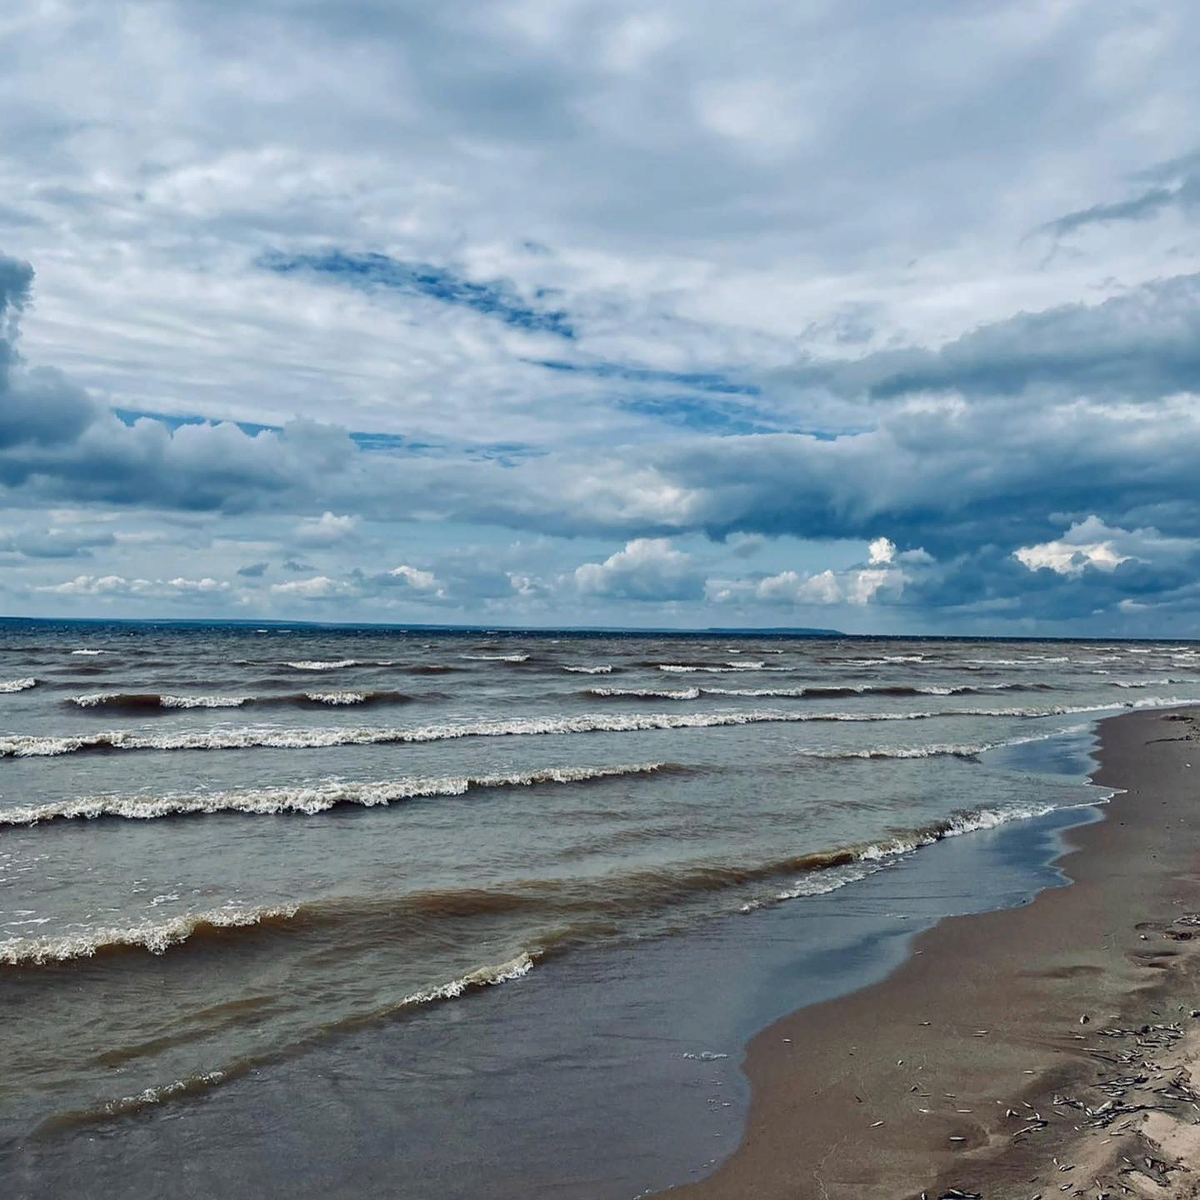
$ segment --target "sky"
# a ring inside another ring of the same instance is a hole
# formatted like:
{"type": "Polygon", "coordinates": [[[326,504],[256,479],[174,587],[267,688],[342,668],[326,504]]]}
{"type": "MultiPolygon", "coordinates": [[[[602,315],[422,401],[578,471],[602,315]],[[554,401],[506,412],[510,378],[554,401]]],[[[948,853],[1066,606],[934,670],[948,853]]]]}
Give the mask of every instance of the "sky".
{"type": "Polygon", "coordinates": [[[19,616],[218,618],[532,626],[817,627],[879,633],[1200,637],[1200,8],[1184,0],[745,0],[738,6],[707,0],[11,0],[0,14],[0,613],[19,616]]]}

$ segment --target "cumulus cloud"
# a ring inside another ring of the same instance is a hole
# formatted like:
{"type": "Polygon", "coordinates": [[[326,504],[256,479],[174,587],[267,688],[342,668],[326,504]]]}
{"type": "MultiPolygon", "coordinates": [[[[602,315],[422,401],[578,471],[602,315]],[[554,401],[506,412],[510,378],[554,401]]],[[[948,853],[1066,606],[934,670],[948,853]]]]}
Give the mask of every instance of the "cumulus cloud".
{"type": "Polygon", "coordinates": [[[1132,556],[1121,554],[1116,550],[1112,539],[1088,540],[1111,531],[1096,517],[1089,517],[1087,521],[1073,524],[1063,538],[1015,550],[1013,556],[1031,571],[1048,570],[1067,576],[1079,576],[1089,568],[1111,573],[1132,556]]]}
{"type": "Polygon", "coordinates": [[[421,592],[433,591],[438,588],[438,581],[433,573],[403,564],[387,572],[390,578],[402,583],[415,590],[421,592]]]}
{"type": "Polygon", "coordinates": [[[352,514],[336,515],[330,511],[325,511],[320,517],[307,519],[301,522],[293,532],[293,540],[300,544],[312,547],[332,545],[344,540],[352,534],[358,524],[358,518],[352,514]]]}
{"type": "Polygon", "coordinates": [[[912,577],[912,569],[926,566],[933,562],[932,557],[921,548],[900,554],[892,540],[880,536],[869,544],[867,562],[842,571],[827,569],[817,573],[803,574],[791,570],[744,580],[710,579],[706,585],[706,595],[712,602],[720,604],[744,603],[789,607],[849,605],[861,608],[873,603],[898,600],[912,577]]]}
{"type": "Polygon", "coordinates": [[[299,580],[293,580],[271,585],[270,590],[273,594],[302,598],[308,600],[323,600],[345,595],[353,590],[352,584],[321,575],[299,580]]]}
{"type": "Polygon", "coordinates": [[[703,583],[689,555],[674,548],[670,540],[663,538],[637,538],[600,563],[586,563],[575,569],[573,576],[575,587],[584,594],[645,601],[685,600],[698,598],[703,593],[703,583]]]}
{"type": "Polygon", "coordinates": [[[36,591],[64,596],[114,597],[156,597],[177,599],[188,596],[210,597],[214,594],[228,591],[231,585],[226,581],[219,581],[209,577],[194,579],[179,577],[168,579],[127,578],[116,575],[95,576],[81,575],[59,584],[38,587],[36,591]]]}

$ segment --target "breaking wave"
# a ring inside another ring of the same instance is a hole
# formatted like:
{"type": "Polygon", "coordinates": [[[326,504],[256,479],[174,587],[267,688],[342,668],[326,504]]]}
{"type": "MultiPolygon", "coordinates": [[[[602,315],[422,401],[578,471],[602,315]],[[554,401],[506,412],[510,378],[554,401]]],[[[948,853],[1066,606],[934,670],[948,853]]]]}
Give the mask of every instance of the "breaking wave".
{"type": "Polygon", "coordinates": [[[701,696],[702,690],[697,687],[678,689],[629,689],[602,687],[589,688],[581,694],[603,698],[638,698],[684,700],[695,700],[701,696]]]}
{"type": "Polygon", "coordinates": [[[31,677],[7,681],[0,681],[0,694],[14,693],[30,689],[37,686],[38,679],[31,677]]]}
{"type": "Polygon", "coordinates": [[[230,907],[193,914],[185,914],[157,922],[144,922],[131,926],[98,928],[74,934],[66,933],[41,937],[18,937],[0,941],[0,964],[15,966],[35,966],[95,956],[99,952],[140,949],[159,955],[197,934],[287,920],[295,916],[300,905],[249,908],[230,907]]]}
{"type": "MultiPolygon", "coordinates": [[[[303,749],[338,746],[425,743],[471,737],[559,735],[596,732],[627,732],[733,726],[766,723],[812,723],[832,722],[877,723],[933,719],[941,717],[991,717],[1034,718],[1115,710],[1128,704],[999,709],[962,709],[890,713],[818,713],[759,710],[706,713],[659,713],[583,714],[571,717],[497,719],[409,728],[343,727],[288,728],[253,726],[157,733],[116,730],[88,735],[64,736],[13,735],[0,737],[0,757],[44,757],[85,751],[182,750],[211,750],[257,748],[303,749]]],[[[1148,699],[1136,702],[1138,707],[1183,705],[1195,701],[1148,699]]]]}
{"type": "Polygon", "coordinates": [[[99,692],[68,697],[64,704],[93,712],[135,715],[144,715],[174,710],[285,707],[312,708],[406,704],[414,699],[409,694],[388,690],[332,690],[259,696],[239,695],[181,695],[161,693],[99,692]]]}
{"type": "Polygon", "coordinates": [[[408,799],[463,795],[471,791],[587,782],[684,770],[675,764],[647,763],[606,767],[561,767],[519,773],[470,776],[416,777],[374,782],[331,780],[314,785],[155,795],[97,795],[0,810],[0,826],[26,826],[52,820],[112,817],[140,820],[198,814],[231,813],[274,815],[286,813],[317,814],[345,804],[366,807],[384,806],[408,799]]]}

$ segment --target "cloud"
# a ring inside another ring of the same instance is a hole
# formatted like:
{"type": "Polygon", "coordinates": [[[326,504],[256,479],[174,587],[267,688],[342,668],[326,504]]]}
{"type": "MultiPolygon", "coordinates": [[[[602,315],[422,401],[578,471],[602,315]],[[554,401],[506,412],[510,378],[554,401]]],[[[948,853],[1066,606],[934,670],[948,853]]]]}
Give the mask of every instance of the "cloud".
{"type": "Polygon", "coordinates": [[[237,569],[237,575],[246,578],[261,578],[267,570],[270,564],[266,561],[260,561],[253,564],[246,565],[237,569]]]}
{"type": "Polygon", "coordinates": [[[573,572],[574,586],[584,594],[642,601],[679,601],[699,598],[703,592],[703,583],[689,555],[674,548],[668,538],[637,538],[600,563],[584,563],[573,572]]]}
{"type": "Polygon", "coordinates": [[[167,579],[126,578],[116,575],[95,576],[80,575],[60,584],[37,587],[36,591],[64,596],[112,597],[158,597],[176,599],[189,596],[209,598],[214,594],[229,591],[230,583],[207,577],[196,579],[178,577],[167,579]]]}
{"type": "Polygon", "coordinates": [[[1086,227],[1130,221],[1143,222],[1151,220],[1172,208],[1188,213],[1200,208],[1200,154],[1190,154],[1137,173],[1142,179],[1156,180],[1156,186],[1140,190],[1125,200],[1091,205],[1084,209],[1069,213],[1047,224],[1044,228],[1060,237],[1086,227]]]}
{"type": "Polygon", "coordinates": [[[300,523],[293,532],[293,540],[300,544],[312,547],[333,545],[349,537],[358,525],[358,517],[350,514],[336,515],[330,511],[326,511],[318,518],[310,518],[300,523]]]}
{"type": "Polygon", "coordinates": [[[1200,387],[1200,274],[1185,274],[1148,283],[1095,304],[1075,302],[982,325],[935,350],[914,348],[881,351],[852,360],[814,364],[778,374],[781,387],[823,390],[868,404],[927,393],[952,393],[978,399],[1010,399],[1038,386],[1087,394],[1115,394],[1133,399],[1154,397],[1200,387]]]}
{"type": "Polygon", "coordinates": [[[1013,556],[1031,571],[1050,570],[1060,575],[1077,576],[1089,568],[1112,573],[1132,556],[1117,553],[1112,539],[1093,541],[1087,539],[1097,534],[1109,532],[1102,522],[1092,516],[1085,522],[1073,524],[1063,539],[1016,549],[1013,556]]]}
{"type": "Polygon", "coordinates": [[[750,579],[735,580],[712,578],[706,584],[706,598],[717,604],[752,604],[790,608],[795,607],[849,605],[861,608],[873,603],[894,602],[900,599],[912,576],[911,569],[929,565],[934,560],[921,548],[898,556],[895,544],[884,536],[870,542],[867,562],[839,572],[829,569],[816,573],[802,574],[792,570],[750,579]],[[910,564],[907,572],[902,563],[910,564]]]}
{"type": "Polygon", "coordinates": [[[5,534],[0,532],[0,550],[17,554],[29,559],[47,559],[90,558],[94,549],[111,547],[117,543],[117,537],[112,531],[81,528],[64,528],[51,526],[47,528],[30,528],[5,534]]]}
{"type": "Polygon", "coordinates": [[[84,431],[99,411],[82,391],[69,383],[56,371],[45,368],[29,371],[25,369],[17,352],[18,318],[30,301],[33,270],[30,264],[0,254],[0,453],[31,445],[46,446],[71,442],[84,431]]]}
{"type": "Polygon", "coordinates": [[[331,599],[345,594],[353,590],[352,584],[321,575],[306,579],[288,581],[271,585],[270,589],[271,593],[283,596],[297,597],[309,600],[320,600],[331,599]]]}
{"type": "Polygon", "coordinates": [[[387,572],[389,577],[405,584],[416,591],[426,592],[435,590],[439,586],[436,578],[431,572],[418,569],[408,565],[401,565],[387,572]]]}

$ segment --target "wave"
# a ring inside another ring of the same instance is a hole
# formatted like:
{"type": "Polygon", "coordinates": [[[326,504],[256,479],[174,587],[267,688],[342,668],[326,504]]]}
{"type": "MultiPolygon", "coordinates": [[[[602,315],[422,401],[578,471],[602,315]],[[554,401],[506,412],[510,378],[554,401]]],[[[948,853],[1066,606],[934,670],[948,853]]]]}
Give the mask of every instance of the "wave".
{"type": "Polygon", "coordinates": [[[234,906],[133,924],[36,937],[17,937],[0,942],[0,965],[29,968],[134,951],[162,954],[214,946],[226,952],[231,936],[240,939],[252,932],[259,941],[238,943],[258,956],[280,937],[318,937],[345,946],[376,946],[381,935],[393,936],[417,917],[422,928],[437,920],[458,921],[525,913],[554,922],[541,939],[515,960],[406,997],[400,1006],[455,997],[474,984],[518,977],[509,972],[528,970],[533,958],[567,949],[576,941],[552,932],[564,922],[585,918],[590,929],[609,929],[609,920],[670,907],[709,895],[727,892],[743,907],[834,889],[936,841],[1050,813],[1053,805],[964,809],[914,829],[891,831],[882,838],[765,860],[705,859],[626,870],[601,877],[524,879],[507,885],[419,891],[389,898],[349,898],[248,908],[234,906]],[[791,876],[792,884],[768,897],[746,895],[746,890],[791,876]]]}
{"type": "Polygon", "coordinates": [[[522,773],[421,778],[416,777],[374,782],[326,781],[315,785],[208,792],[126,796],[106,795],[83,797],[0,810],[0,827],[27,826],[51,820],[112,817],[141,820],[188,815],[232,812],[259,815],[294,813],[314,815],[339,806],[383,807],[402,800],[463,795],[471,791],[591,782],[633,776],[684,771],[682,766],[664,763],[646,763],[605,767],[576,767],[550,768],[522,773]]]}
{"type": "Polygon", "coordinates": [[[173,710],[242,708],[247,707],[337,707],[405,704],[413,700],[412,696],[396,691],[341,691],[289,693],[273,696],[181,695],[157,693],[98,692],[70,697],[63,702],[67,705],[105,713],[125,713],[136,715],[173,710]]]}
{"type": "Polygon", "coordinates": [[[326,671],[346,668],[358,665],[358,660],[350,659],[333,661],[315,660],[288,661],[284,665],[296,670],[309,671],[326,671]]]}
{"type": "Polygon", "coordinates": [[[913,655],[900,655],[873,657],[850,657],[827,659],[826,661],[855,666],[882,665],[887,665],[899,663],[921,663],[925,661],[926,656],[921,654],[913,655]]]}
{"type": "Polygon", "coordinates": [[[1053,691],[1052,685],[1040,683],[998,683],[991,685],[869,685],[809,685],[792,688],[770,688],[740,689],[716,687],[705,687],[700,690],[705,694],[729,696],[763,698],[773,697],[786,698],[832,699],[862,696],[916,697],[921,696],[982,695],[994,694],[999,691],[1053,691]]]}
{"type": "MultiPolygon", "coordinates": [[[[298,749],[356,745],[415,744],[475,737],[530,736],[604,732],[614,733],[733,726],[766,723],[815,723],[832,722],[873,723],[922,720],[949,717],[1034,718],[1115,710],[1129,704],[997,709],[957,709],[891,713],[815,713],[773,710],[757,710],[705,713],[661,713],[583,714],[573,717],[496,719],[412,728],[346,727],[230,727],[161,733],[115,730],[89,735],[64,736],[0,735],[0,757],[44,757],[85,751],[192,750],[221,750],[259,748],[298,749]]],[[[1147,699],[1137,702],[1137,707],[1182,705],[1196,701],[1147,699]]]]}
{"type": "Polygon", "coordinates": [[[90,657],[102,655],[109,652],[102,649],[76,649],[69,652],[75,656],[85,656],[90,657]]]}
{"type": "Polygon", "coordinates": [[[781,902],[830,892],[857,881],[923,848],[948,838],[995,828],[1005,824],[1045,816],[1056,809],[1051,804],[997,809],[960,810],[947,818],[914,831],[902,833],[888,839],[858,848],[854,859],[837,870],[822,874],[803,876],[788,888],[770,897],[753,900],[742,905],[741,912],[746,913],[781,902]]]}
{"type": "Polygon", "coordinates": [[[568,665],[563,667],[564,671],[572,673],[591,674],[611,674],[614,667],[610,664],[603,664],[594,666],[576,666],[568,665]]]}
{"type": "Polygon", "coordinates": [[[784,666],[767,666],[761,662],[749,662],[734,661],[719,665],[701,665],[653,663],[661,672],[682,674],[689,673],[737,673],[749,671],[783,672],[791,669],[784,666]]]}
{"type": "Polygon", "coordinates": [[[1035,743],[1068,734],[1079,733],[1087,729],[1086,724],[1044,733],[974,744],[930,744],[912,747],[877,747],[858,749],[798,749],[794,751],[800,757],[824,760],[916,759],[938,757],[954,757],[977,762],[980,755],[993,750],[1035,743]]]}
{"type": "Polygon", "coordinates": [[[935,757],[955,757],[974,761],[985,751],[1014,743],[1004,742],[995,742],[970,745],[934,744],[911,747],[876,747],[860,749],[798,749],[794,752],[801,757],[826,760],[875,759],[915,759],[935,757]]]}
{"type": "Polygon", "coordinates": [[[92,957],[101,952],[139,949],[160,954],[198,934],[289,920],[299,911],[299,904],[278,906],[245,908],[230,907],[193,914],[185,914],[157,922],[146,922],[124,927],[107,927],[71,934],[11,938],[0,942],[0,964],[15,966],[35,966],[92,957]]]}
{"type": "Polygon", "coordinates": [[[63,702],[87,710],[120,711],[141,713],[148,710],[163,709],[221,708],[237,708],[252,702],[252,697],[236,696],[188,696],[152,693],[97,692],[69,697],[63,702]]]}
{"type": "Polygon", "coordinates": [[[697,687],[671,690],[637,689],[629,689],[602,687],[589,688],[581,694],[603,698],[635,698],[685,700],[695,700],[701,696],[701,689],[697,687]]]}
{"type": "Polygon", "coordinates": [[[37,687],[38,679],[31,677],[8,681],[0,681],[0,694],[4,694],[15,693],[37,687]]]}
{"type": "Polygon", "coordinates": [[[490,654],[484,654],[459,654],[459,659],[474,661],[490,661],[510,663],[526,663],[530,657],[528,653],[490,654]]]}

